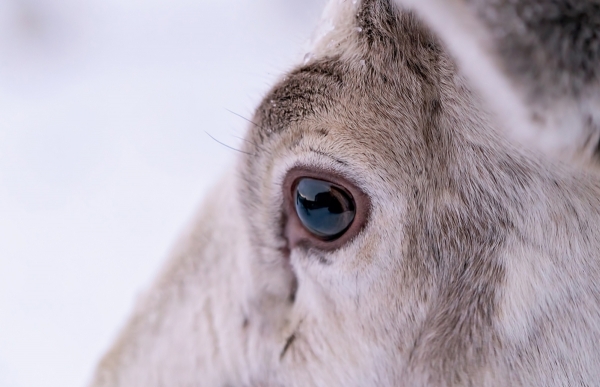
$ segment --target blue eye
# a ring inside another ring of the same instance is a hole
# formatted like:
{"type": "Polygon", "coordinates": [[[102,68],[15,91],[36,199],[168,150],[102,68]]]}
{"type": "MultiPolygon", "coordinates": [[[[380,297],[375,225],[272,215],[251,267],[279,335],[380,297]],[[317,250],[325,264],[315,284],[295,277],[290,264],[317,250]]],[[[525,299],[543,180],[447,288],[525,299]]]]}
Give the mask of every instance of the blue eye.
{"type": "Polygon", "coordinates": [[[329,241],[336,239],[342,235],[350,226],[356,215],[355,204],[353,198],[345,189],[332,183],[326,181],[309,178],[303,178],[298,181],[295,191],[295,206],[298,217],[305,228],[310,232],[321,239],[329,241]]]}

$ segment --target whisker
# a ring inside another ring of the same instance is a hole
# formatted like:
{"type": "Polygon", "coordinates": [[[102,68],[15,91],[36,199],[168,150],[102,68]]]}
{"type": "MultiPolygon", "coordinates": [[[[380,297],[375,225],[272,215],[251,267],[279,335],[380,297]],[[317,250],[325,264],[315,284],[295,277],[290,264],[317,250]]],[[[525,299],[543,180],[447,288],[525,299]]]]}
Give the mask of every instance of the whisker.
{"type": "Polygon", "coordinates": [[[226,108],[224,109],[226,110],[232,114],[240,118],[263,130],[264,130],[264,128],[251,120],[241,115],[226,108]]]}
{"type": "Polygon", "coordinates": [[[243,151],[230,146],[218,140],[206,131],[204,132],[212,139],[216,142],[225,147],[238,152],[252,156],[255,156],[255,154],[243,151]]]}
{"type": "Polygon", "coordinates": [[[236,138],[253,145],[260,150],[264,152],[268,152],[265,148],[253,141],[246,139],[246,138],[231,134],[232,137],[236,138]]]}

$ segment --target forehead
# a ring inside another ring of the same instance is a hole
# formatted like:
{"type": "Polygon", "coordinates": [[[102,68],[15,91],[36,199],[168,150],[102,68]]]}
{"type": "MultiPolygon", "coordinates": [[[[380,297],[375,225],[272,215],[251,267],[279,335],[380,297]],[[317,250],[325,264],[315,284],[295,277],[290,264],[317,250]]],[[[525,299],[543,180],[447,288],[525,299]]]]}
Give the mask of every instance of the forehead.
{"type": "Polygon", "coordinates": [[[434,170],[435,176],[448,175],[444,171],[456,162],[464,132],[479,132],[479,123],[466,120],[474,114],[463,114],[473,108],[468,92],[456,78],[456,69],[435,38],[412,14],[390,6],[380,7],[382,2],[363,1],[353,20],[354,26],[346,40],[337,42],[328,53],[324,53],[287,74],[266,96],[256,111],[246,146],[250,158],[247,168],[260,176],[285,159],[298,159],[298,155],[304,151],[312,151],[346,163],[348,169],[359,175],[378,176],[397,185],[411,180],[411,176],[420,176],[424,170],[434,170]]]}
{"type": "Polygon", "coordinates": [[[412,70],[407,66],[393,74],[382,70],[377,58],[358,59],[330,58],[317,61],[293,71],[268,94],[257,110],[251,136],[253,142],[267,148],[282,147],[291,150],[300,143],[314,150],[323,151],[338,159],[345,159],[355,163],[382,165],[394,162],[414,163],[418,157],[413,152],[424,149],[420,144],[423,139],[423,128],[429,126],[439,111],[435,109],[438,93],[428,86],[420,73],[412,70]]]}
{"type": "Polygon", "coordinates": [[[303,135],[309,134],[316,122],[335,121],[335,125],[319,128],[319,132],[339,131],[338,136],[350,136],[359,137],[386,132],[397,137],[400,132],[404,136],[419,135],[415,131],[420,125],[419,121],[432,113],[430,106],[437,105],[433,100],[439,99],[439,77],[443,62],[442,51],[434,38],[415,18],[412,14],[395,8],[387,2],[363,1],[345,26],[344,37],[338,36],[330,42],[328,51],[320,51],[307,64],[292,71],[272,89],[259,106],[255,115],[256,124],[251,134],[255,142],[262,144],[296,126],[310,121],[312,126],[304,124],[303,135]]]}

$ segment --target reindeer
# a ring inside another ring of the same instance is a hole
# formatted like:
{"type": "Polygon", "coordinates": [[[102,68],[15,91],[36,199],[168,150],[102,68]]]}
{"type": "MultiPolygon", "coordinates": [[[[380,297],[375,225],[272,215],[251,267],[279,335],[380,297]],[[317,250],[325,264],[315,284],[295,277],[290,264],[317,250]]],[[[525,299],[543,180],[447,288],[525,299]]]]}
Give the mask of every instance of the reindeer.
{"type": "Polygon", "coordinates": [[[499,0],[331,0],[306,61],[284,76],[265,97],[252,118],[238,162],[205,200],[203,209],[158,278],[137,307],[119,339],[101,361],[92,382],[93,387],[144,386],[600,386],[600,178],[598,174],[598,112],[600,36],[600,5],[599,1],[499,0]]]}

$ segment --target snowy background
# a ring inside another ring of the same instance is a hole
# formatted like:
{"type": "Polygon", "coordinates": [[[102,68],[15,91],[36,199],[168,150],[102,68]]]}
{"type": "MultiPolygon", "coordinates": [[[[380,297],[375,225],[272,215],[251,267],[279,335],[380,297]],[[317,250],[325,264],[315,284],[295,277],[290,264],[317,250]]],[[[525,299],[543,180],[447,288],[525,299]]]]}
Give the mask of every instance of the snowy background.
{"type": "Polygon", "coordinates": [[[239,145],[247,124],[228,110],[249,117],[259,100],[278,77],[300,59],[303,45],[317,22],[324,0],[0,0],[0,387],[84,387],[96,362],[124,322],[137,294],[148,285],[182,229],[190,219],[208,188],[232,161],[236,153],[212,140],[206,133],[234,147],[239,145]]]}

